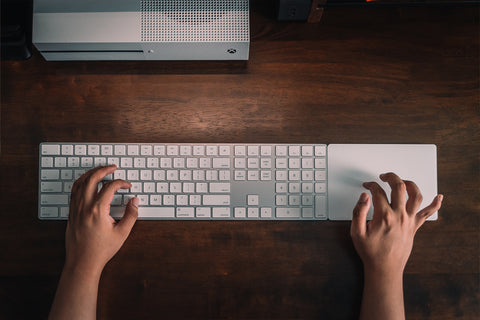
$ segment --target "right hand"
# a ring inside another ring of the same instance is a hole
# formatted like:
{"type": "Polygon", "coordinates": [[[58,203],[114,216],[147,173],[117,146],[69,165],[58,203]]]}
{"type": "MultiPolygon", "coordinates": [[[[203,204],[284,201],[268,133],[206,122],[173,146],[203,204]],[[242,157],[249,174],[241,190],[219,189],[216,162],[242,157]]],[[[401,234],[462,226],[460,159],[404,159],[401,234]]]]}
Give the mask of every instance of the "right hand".
{"type": "Polygon", "coordinates": [[[401,180],[394,172],[380,175],[381,180],[389,183],[392,190],[391,195],[391,203],[389,203],[384,190],[375,182],[364,183],[364,187],[370,190],[373,198],[374,212],[372,220],[367,223],[366,217],[371,204],[370,196],[366,193],[362,193],[358,202],[353,211],[353,216],[351,226],[351,235],[356,249],[364,264],[365,271],[379,272],[383,274],[390,273],[403,273],[406,264],[413,246],[413,240],[416,232],[425,221],[429,217],[441,207],[443,195],[437,195],[430,205],[419,211],[418,210],[422,202],[422,194],[414,182],[401,180]]]}

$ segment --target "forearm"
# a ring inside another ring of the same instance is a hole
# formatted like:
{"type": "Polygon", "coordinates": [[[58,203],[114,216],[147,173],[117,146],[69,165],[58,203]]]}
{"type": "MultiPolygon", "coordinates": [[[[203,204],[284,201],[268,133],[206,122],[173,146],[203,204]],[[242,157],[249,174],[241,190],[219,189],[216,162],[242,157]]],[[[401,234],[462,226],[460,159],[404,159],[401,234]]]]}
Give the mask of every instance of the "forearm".
{"type": "Polygon", "coordinates": [[[405,320],[403,290],[403,272],[398,272],[390,274],[386,274],[382,275],[379,273],[365,271],[365,279],[360,318],[362,320],[370,319],[371,320],[379,319],[386,320],[405,320]]]}
{"type": "Polygon", "coordinates": [[[101,271],[97,271],[77,265],[70,265],[66,264],[63,270],[48,320],[61,319],[96,319],[96,308],[99,282],[101,271]]]}

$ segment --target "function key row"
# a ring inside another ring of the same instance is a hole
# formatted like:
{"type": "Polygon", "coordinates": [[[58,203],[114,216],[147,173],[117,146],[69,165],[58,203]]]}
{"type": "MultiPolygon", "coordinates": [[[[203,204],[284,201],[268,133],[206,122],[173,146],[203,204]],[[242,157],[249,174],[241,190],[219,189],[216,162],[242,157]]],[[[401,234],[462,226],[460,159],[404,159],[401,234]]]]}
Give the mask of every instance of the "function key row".
{"type": "MultiPolygon", "coordinates": [[[[103,156],[116,155],[121,156],[125,155],[136,156],[140,155],[145,156],[150,156],[155,155],[160,156],[164,155],[171,156],[188,156],[192,155],[197,156],[231,156],[231,145],[168,145],[128,144],[42,144],[41,149],[41,155],[74,155],[83,156],[88,155],[92,156],[105,155],[103,156]]],[[[304,156],[310,156],[322,157],[326,156],[326,145],[320,145],[313,146],[297,145],[291,146],[283,145],[234,145],[234,154],[236,156],[304,156]]]]}
{"type": "Polygon", "coordinates": [[[230,156],[230,146],[226,145],[217,146],[217,145],[161,145],[146,145],[138,144],[132,145],[126,144],[99,144],[73,145],[65,144],[59,145],[43,144],[41,150],[41,155],[69,155],[86,156],[84,155],[97,156],[99,155],[108,156],[114,155],[119,156],[189,156],[230,156]]]}
{"type": "Polygon", "coordinates": [[[274,146],[270,145],[236,145],[234,148],[234,152],[235,156],[297,156],[301,156],[314,157],[312,156],[324,157],[326,154],[326,145],[312,146],[303,146],[295,145],[297,146],[278,145],[274,146]]]}

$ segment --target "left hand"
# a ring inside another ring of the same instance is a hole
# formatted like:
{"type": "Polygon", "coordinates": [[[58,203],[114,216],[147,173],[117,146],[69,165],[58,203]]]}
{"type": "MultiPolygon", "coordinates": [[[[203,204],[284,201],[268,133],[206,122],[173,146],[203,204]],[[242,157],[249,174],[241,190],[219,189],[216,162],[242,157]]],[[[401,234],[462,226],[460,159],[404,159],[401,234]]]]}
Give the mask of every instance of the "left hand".
{"type": "Polygon", "coordinates": [[[105,265],[119,250],[127,238],[138,216],[138,198],[131,199],[127,205],[123,218],[117,222],[109,215],[110,207],[114,194],[117,190],[130,188],[131,184],[123,180],[116,180],[106,183],[99,192],[98,185],[106,175],[113,173],[116,169],[115,165],[103,167],[97,167],[83,174],[74,184],[72,188],[70,210],[66,234],[66,266],[81,266],[83,270],[101,273],[105,265]]]}

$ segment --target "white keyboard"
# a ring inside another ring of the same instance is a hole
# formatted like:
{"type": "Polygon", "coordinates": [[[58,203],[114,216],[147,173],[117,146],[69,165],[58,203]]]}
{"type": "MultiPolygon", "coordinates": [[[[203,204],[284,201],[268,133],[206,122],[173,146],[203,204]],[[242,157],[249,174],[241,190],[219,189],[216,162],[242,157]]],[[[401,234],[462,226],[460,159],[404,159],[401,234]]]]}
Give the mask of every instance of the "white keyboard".
{"type": "Polygon", "coordinates": [[[142,144],[117,143],[42,143],[40,147],[39,166],[39,219],[63,220],[68,218],[71,186],[87,170],[101,165],[116,164],[118,169],[111,175],[104,180],[123,179],[133,184],[131,190],[118,190],[111,204],[111,215],[115,218],[121,218],[127,202],[133,197],[140,198],[139,219],[204,220],[327,220],[327,147],[323,144],[142,144]]]}

